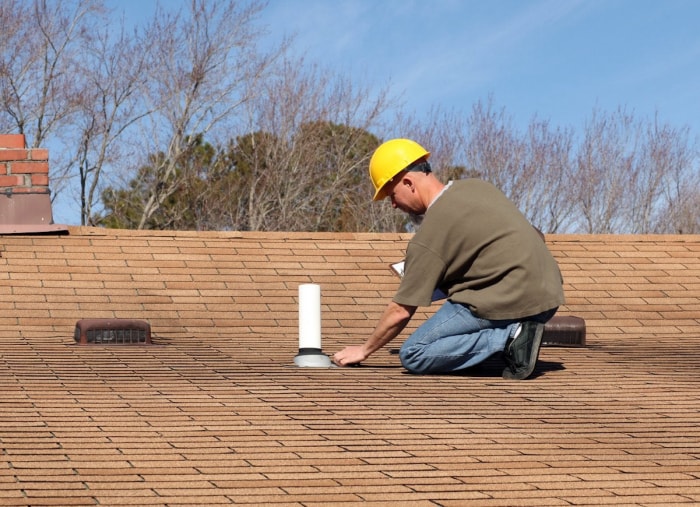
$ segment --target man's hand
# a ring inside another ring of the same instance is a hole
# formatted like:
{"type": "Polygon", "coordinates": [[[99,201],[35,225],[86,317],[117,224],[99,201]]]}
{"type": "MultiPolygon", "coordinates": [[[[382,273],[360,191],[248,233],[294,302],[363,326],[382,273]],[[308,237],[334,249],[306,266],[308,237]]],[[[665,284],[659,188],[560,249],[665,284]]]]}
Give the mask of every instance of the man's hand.
{"type": "Polygon", "coordinates": [[[333,363],[339,366],[348,366],[355,365],[365,360],[373,353],[388,343],[402,331],[416,310],[416,307],[402,305],[392,301],[388,305],[374,331],[367,341],[363,345],[349,346],[338,352],[332,358],[333,363]]]}
{"type": "Polygon", "coordinates": [[[367,359],[368,355],[365,350],[364,346],[360,345],[355,346],[349,346],[338,352],[332,358],[333,363],[339,366],[349,366],[357,364],[367,359]]]}

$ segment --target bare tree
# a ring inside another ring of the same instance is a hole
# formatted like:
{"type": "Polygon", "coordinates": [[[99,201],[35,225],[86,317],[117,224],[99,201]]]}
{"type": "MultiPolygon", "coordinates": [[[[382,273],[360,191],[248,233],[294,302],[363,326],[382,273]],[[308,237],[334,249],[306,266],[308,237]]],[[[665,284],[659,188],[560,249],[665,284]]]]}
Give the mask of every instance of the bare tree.
{"type": "Polygon", "coordinates": [[[385,91],[373,96],[366,89],[354,87],[349,79],[297,60],[286,60],[274,77],[261,84],[261,93],[247,108],[251,127],[260,129],[270,135],[253,138],[252,142],[264,141],[252,147],[248,164],[250,172],[246,198],[248,227],[252,230],[325,230],[332,221],[327,218],[344,212],[347,230],[361,230],[367,227],[367,207],[371,196],[367,167],[371,153],[378,144],[367,132],[379,122],[388,104],[385,91]]]}
{"type": "Polygon", "coordinates": [[[657,117],[652,121],[637,118],[622,107],[612,113],[603,113],[595,109],[591,120],[586,126],[583,140],[578,152],[576,170],[573,177],[578,193],[576,203],[582,219],[577,226],[588,233],[630,233],[634,234],[694,229],[693,222],[685,220],[686,210],[698,209],[698,186],[697,155],[696,147],[690,142],[688,128],[678,129],[660,123],[657,117]]]}
{"type": "Polygon", "coordinates": [[[105,168],[118,162],[124,132],[133,125],[153,112],[144,107],[137,93],[145,84],[146,61],[140,48],[146,43],[135,34],[126,34],[123,21],[118,32],[107,27],[95,29],[89,45],[85,47],[79,63],[81,90],[76,96],[77,108],[74,124],[70,128],[73,140],[77,140],[74,162],[79,172],[81,211],[81,223],[93,225],[93,208],[99,196],[99,190],[105,183],[102,176],[105,168]]]}
{"type": "Polygon", "coordinates": [[[467,139],[464,149],[464,157],[467,162],[468,167],[472,168],[480,177],[491,182],[512,199],[518,188],[526,150],[525,142],[517,131],[504,108],[495,112],[491,99],[487,103],[479,102],[475,103],[467,124],[468,132],[467,139]]]}
{"type": "Polygon", "coordinates": [[[659,214],[660,220],[654,232],[659,233],[690,234],[700,234],[700,167],[696,161],[694,169],[678,178],[674,178],[666,183],[664,190],[665,207],[662,207],[659,214]]]}
{"type": "Polygon", "coordinates": [[[221,131],[231,130],[236,120],[234,113],[240,106],[250,100],[257,89],[256,84],[269,70],[282,48],[265,55],[257,51],[256,44],[259,34],[253,21],[264,5],[256,1],[240,7],[238,3],[221,0],[190,0],[187,16],[180,12],[173,14],[158,10],[152,22],[145,30],[144,37],[149,43],[145,49],[148,59],[147,84],[142,91],[146,109],[156,111],[142,127],[143,153],[163,152],[162,163],[156,170],[156,180],[146,198],[138,228],[142,228],[168,197],[176,191],[179,184],[177,169],[180,157],[187,152],[193,135],[210,135],[216,127],[221,131]]]}
{"type": "Polygon", "coordinates": [[[552,128],[549,122],[532,118],[526,133],[526,155],[518,188],[512,191],[512,198],[534,226],[544,232],[553,233],[563,232],[573,222],[572,213],[575,205],[573,197],[574,191],[571,184],[572,176],[572,166],[571,161],[572,153],[573,133],[570,129],[552,128]]]}
{"type": "Polygon", "coordinates": [[[0,4],[0,130],[25,134],[29,147],[50,147],[53,196],[70,189],[81,204],[81,224],[109,223],[143,227],[236,228],[258,230],[343,230],[406,231],[405,218],[386,203],[372,203],[367,167],[373,149],[387,137],[411,136],[431,149],[433,167],[443,180],[475,176],[491,181],[505,192],[535,225],[547,232],[632,233],[700,233],[700,171],[697,139],[691,142],[689,129],[637,119],[623,108],[608,114],[595,109],[580,138],[535,116],[522,132],[515,128],[505,109],[496,109],[491,100],[476,103],[468,116],[434,109],[422,123],[389,100],[388,87],[373,94],[350,79],[299,60],[284,59],[289,40],[264,53],[256,47],[262,34],[255,20],[265,5],[259,1],[189,0],[185,9],[158,8],[148,24],[127,35],[123,23],[115,25],[102,0],[3,0],[0,4]],[[123,217],[100,214],[99,195],[107,208],[121,210],[123,217]],[[193,203],[193,208],[182,207],[178,199],[193,203]]]}
{"type": "MultiPolygon", "coordinates": [[[[367,130],[380,118],[386,100],[382,95],[372,96],[367,90],[353,87],[348,79],[328,71],[302,65],[301,61],[287,60],[276,69],[275,74],[257,83],[257,92],[241,109],[249,114],[249,122],[244,134],[231,139],[225,146],[211,146],[200,135],[187,140],[194,148],[184,152],[173,166],[178,186],[145,223],[147,227],[175,227],[250,230],[342,230],[364,231],[370,227],[371,189],[367,168],[369,157],[380,141],[367,130]]],[[[130,225],[133,212],[141,205],[134,199],[154,183],[158,170],[166,163],[159,154],[140,170],[141,181],[130,181],[128,190],[111,190],[105,194],[109,216],[102,217],[105,223],[130,225]],[[130,208],[122,207],[118,201],[134,202],[130,208]]]]}
{"type": "Polygon", "coordinates": [[[638,205],[633,216],[636,232],[700,232],[698,207],[700,207],[700,174],[698,170],[694,147],[690,141],[688,128],[677,129],[665,124],[661,124],[656,117],[653,122],[649,122],[645,130],[645,142],[643,156],[636,180],[638,189],[638,205]],[[687,220],[695,208],[695,220],[687,220]],[[692,168],[695,161],[696,167],[692,168]]]}
{"type": "Polygon", "coordinates": [[[576,169],[572,183],[578,191],[577,197],[578,209],[582,218],[576,225],[588,233],[613,233],[623,228],[623,214],[626,204],[626,193],[632,165],[632,153],[636,148],[637,140],[632,132],[633,117],[620,108],[615,114],[604,114],[596,110],[584,131],[584,137],[579,149],[576,160],[576,169]]]}
{"type": "Polygon", "coordinates": [[[93,0],[83,0],[62,3],[39,0],[28,2],[17,0],[4,0],[0,5],[0,21],[3,27],[0,50],[2,77],[0,84],[0,107],[3,113],[2,125],[26,136],[28,144],[33,147],[43,146],[46,140],[75,110],[74,98],[77,85],[75,63],[78,59],[81,48],[81,41],[85,39],[90,15],[101,10],[101,2],[93,0]]]}
{"type": "Polygon", "coordinates": [[[518,131],[504,109],[495,111],[491,100],[484,103],[480,101],[475,104],[468,121],[464,152],[465,162],[471,173],[491,182],[503,191],[519,208],[534,225],[546,232],[559,232],[569,223],[572,204],[569,180],[571,176],[570,163],[572,144],[572,132],[567,129],[551,129],[549,122],[533,118],[524,134],[518,131]]]}
{"type": "Polygon", "coordinates": [[[629,233],[676,232],[688,233],[700,230],[700,172],[697,143],[691,141],[688,128],[674,128],[657,120],[646,121],[621,108],[609,113],[594,109],[591,119],[585,124],[582,138],[577,141],[573,129],[552,127],[549,121],[532,118],[523,132],[518,130],[504,108],[496,109],[490,97],[486,102],[476,102],[469,117],[434,109],[421,124],[410,117],[403,117],[397,124],[432,151],[431,160],[436,173],[446,179],[476,176],[490,181],[503,190],[535,226],[546,232],[629,233]]]}
{"type": "Polygon", "coordinates": [[[67,186],[69,173],[74,162],[73,140],[65,138],[79,105],[77,99],[80,95],[81,75],[77,67],[84,48],[89,45],[90,29],[94,16],[104,12],[101,0],[78,0],[71,2],[51,2],[47,0],[3,0],[0,4],[0,24],[3,28],[3,35],[0,39],[0,130],[24,134],[29,147],[45,147],[51,144],[51,180],[54,199],[67,186]]]}
{"type": "Polygon", "coordinates": [[[420,120],[413,115],[400,111],[392,123],[400,126],[401,131],[395,135],[402,137],[406,137],[416,140],[430,151],[429,159],[433,171],[444,182],[454,179],[478,175],[472,169],[464,166],[466,162],[464,155],[469,133],[468,120],[463,114],[454,110],[447,111],[435,106],[430,109],[424,118],[420,120]]]}

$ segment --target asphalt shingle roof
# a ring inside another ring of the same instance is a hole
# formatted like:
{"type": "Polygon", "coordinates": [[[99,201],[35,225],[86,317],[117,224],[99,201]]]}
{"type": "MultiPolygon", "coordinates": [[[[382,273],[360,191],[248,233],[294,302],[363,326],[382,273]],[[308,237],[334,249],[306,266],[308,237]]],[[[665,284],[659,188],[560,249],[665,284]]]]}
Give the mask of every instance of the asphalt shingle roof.
{"type": "MultiPolygon", "coordinates": [[[[563,272],[567,301],[559,314],[580,316],[587,322],[586,348],[543,347],[535,377],[522,382],[502,380],[498,358],[462,376],[416,376],[405,373],[390,348],[378,352],[359,368],[298,368],[292,363],[298,348],[298,284],[311,282],[321,284],[323,349],[327,354],[366,338],[398,284],[386,265],[401,258],[407,234],[219,233],[118,231],[75,227],[66,235],[7,235],[0,238],[0,505],[197,505],[242,504],[287,506],[356,505],[671,505],[700,503],[700,236],[547,236],[547,241],[563,272]],[[76,345],[73,336],[76,321],[85,318],[145,319],[152,326],[153,346],[76,345]]],[[[417,314],[412,329],[433,311],[430,307],[417,314]]]]}

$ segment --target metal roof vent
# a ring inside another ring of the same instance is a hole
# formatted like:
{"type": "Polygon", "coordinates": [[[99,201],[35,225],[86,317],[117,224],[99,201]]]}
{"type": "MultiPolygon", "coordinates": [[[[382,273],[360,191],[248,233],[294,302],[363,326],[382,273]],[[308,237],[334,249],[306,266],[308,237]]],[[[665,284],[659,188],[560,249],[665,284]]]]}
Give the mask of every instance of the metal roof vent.
{"type": "Polygon", "coordinates": [[[151,345],[151,333],[150,326],[147,322],[139,320],[123,319],[82,319],[77,322],[74,335],[76,343],[80,345],[96,344],[109,345],[151,345]]]}
{"type": "Polygon", "coordinates": [[[546,346],[560,346],[583,347],[586,343],[586,328],[584,319],[576,316],[555,316],[546,323],[542,339],[542,344],[546,346]]]}

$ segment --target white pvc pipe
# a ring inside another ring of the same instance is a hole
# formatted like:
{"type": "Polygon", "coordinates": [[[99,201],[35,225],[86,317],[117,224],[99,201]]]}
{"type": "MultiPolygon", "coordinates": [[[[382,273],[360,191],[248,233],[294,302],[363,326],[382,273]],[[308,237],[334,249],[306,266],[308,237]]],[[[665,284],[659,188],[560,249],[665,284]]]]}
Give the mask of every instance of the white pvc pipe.
{"type": "Polygon", "coordinates": [[[321,349],[321,317],[320,286],[316,284],[301,284],[299,287],[299,349],[321,349]]]}

